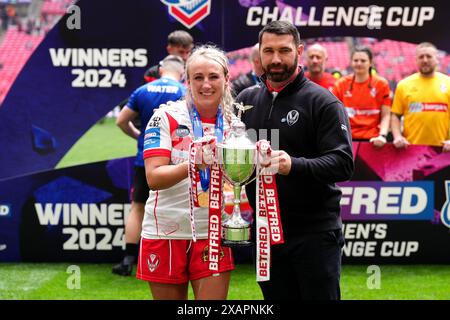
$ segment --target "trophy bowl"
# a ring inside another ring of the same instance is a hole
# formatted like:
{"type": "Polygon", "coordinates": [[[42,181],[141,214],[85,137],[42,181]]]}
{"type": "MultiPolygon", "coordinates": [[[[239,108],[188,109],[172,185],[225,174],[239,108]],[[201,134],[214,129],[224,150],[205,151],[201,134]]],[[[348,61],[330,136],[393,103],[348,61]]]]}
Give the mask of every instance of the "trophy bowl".
{"type": "Polygon", "coordinates": [[[238,247],[251,245],[250,238],[250,223],[242,218],[240,207],[240,201],[242,185],[246,183],[251,176],[256,166],[256,147],[247,136],[245,132],[245,125],[240,121],[234,121],[231,126],[230,135],[221,143],[217,145],[219,157],[219,164],[225,178],[233,187],[234,192],[233,209],[231,216],[222,223],[222,245],[232,247],[238,247]]]}

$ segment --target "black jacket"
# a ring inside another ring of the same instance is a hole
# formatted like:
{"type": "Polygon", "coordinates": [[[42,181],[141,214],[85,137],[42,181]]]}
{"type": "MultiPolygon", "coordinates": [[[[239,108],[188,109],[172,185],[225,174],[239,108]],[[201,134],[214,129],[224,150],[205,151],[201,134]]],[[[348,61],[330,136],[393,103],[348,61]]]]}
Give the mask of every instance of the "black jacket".
{"type": "MultiPolygon", "coordinates": [[[[276,141],[274,128],[279,130],[279,150],[284,150],[291,156],[292,162],[291,170],[288,176],[276,175],[280,206],[281,216],[285,237],[306,232],[316,232],[341,228],[340,205],[341,191],[334,183],[351,179],[354,168],[350,127],[346,112],[342,104],[332,93],[307,79],[302,69],[296,79],[285,87],[274,99],[265,84],[265,76],[260,84],[245,90],[235,99],[247,105],[253,105],[253,108],[245,112],[242,118],[248,129],[271,129],[266,138],[258,133],[258,140],[264,138],[271,141],[273,147],[276,141]]],[[[245,188],[251,205],[255,209],[255,184],[251,183],[245,188]]]]}
{"type": "Polygon", "coordinates": [[[252,71],[246,74],[240,75],[238,78],[234,80],[232,84],[234,96],[236,96],[245,89],[250,87],[258,83],[259,82],[257,77],[256,77],[252,71]]]}

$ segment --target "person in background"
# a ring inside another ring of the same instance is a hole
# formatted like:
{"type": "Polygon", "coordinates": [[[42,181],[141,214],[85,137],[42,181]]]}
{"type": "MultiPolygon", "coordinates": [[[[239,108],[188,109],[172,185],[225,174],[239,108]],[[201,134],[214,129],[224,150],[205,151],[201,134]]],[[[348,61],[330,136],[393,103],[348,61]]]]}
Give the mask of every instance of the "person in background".
{"type": "MultiPolygon", "coordinates": [[[[193,37],[187,32],[183,30],[178,30],[171,32],[168,36],[168,42],[166,47],[168,55],[174,55],[179,57],[186,61],[190,54],[192,50],[193,46],[193,37]]],[[[153,66],[146,70],[143,77],[143,84],[148,83],[160,78],[160,74],[159,69],[161,65],[162,61],[157,64],[153,66]]],[[[128,97],[119,103],[115,108],[115,110],[121,110],[128,103],[128,97]]],[[[133,125],[138,129],[140,129],[141,125],[138,118],[133,121],[133,125]]]]}
{"type": "Polygon", "coordinates": [[[425,42],[418,45],[416,49],[416,60],[418,72],[400,81],[396,89],[392,109],[391,126],[394,140],[393,143],[396,148],[405,148],[410,144],[414,144],[436,146],[442,147],[442,152],[450,152],[450,77],[446,75],[436,71],[438,63],[438,52],[436,47],[432,43],[425,42]],[[403,133],[401,129],[401,119],[403,116],[403,133]]]}
{"type": "MultiPolygon", "coordinates": [[[[218,271],[209,271],[208,254],[209,250],[208,235],[208,200],[203,205],[199,199],[199,206],[193,206],[193,213],[195,228],[191,229],[190,208],[190,200],[188,172],[189,146],[191,142],[208,135],[214,135],[218,142],[222,140],[232,116],[232,105],[233,101],[229,80],[229,64],[224,52],[212,46],[199,46],[186,61],[186,74],[188,90],[185,101],[170,104],[157,110],[147,125],[144,152],[145,167],[148,183],[151,190],[145,209],[139,258],[138,263],[137,278],[148,282],[153,298],[157,300],[166,299],[184,300],[188,298],[188,286],[191,282],[195,299],[226,299],[227,295],[231,272],[234,268],[231,248],[221,247],[218,253],[218,271]],[[196,240],[192,238],[195,230],[196,240]]],[[[198,190],[207,195],[209,188],[209,176],[200,174],[201,185],[197,184],[198,190]]]]}
{"type": "Polygon", "coordinates": [[[307,70],[304,75],[312,81],[325,88],[331,90],[336,80],[336,78],[330,73],[325,71],[328,58],[328,54],[326,48],[317,43],[308,47],[306,51],[306,60],[307,70]]]}
{"type": "MultiPolygon", "coordinates": [[[[271,247],[270,281],[259,282],[265,299],[276,300],[340,299],[340,276],[342,247],[344,243],[340,213],[341,190],[334,183],[351,179],[354,168],[351,137],[348,117],[341,102],[329,91],[307,79],[302,68],[297,63],[304,50],[298,31],[292,23],[284,21],[272,21],[259,32],[259,41],[261,61],[264,72],[260,84],[244,90],[235,100],[254,107],[243,113],[243,120],[248,129],[254,129],[257,133],[261,129],[272,130],[267,136],[279,135],[279,150],[272,150],[266,169],[277,172],[276,181],[284,238],[284,242],[271,247]]],[[[253,208],[257,206],[255,198],[255,182],[246,186],[247,195],[253,208]]]]}
{"type": "Polygon", "coordinates": [[[246,74],[240,76],[232,82],[232,86],[235,97],[243,90],[258,83],[259,79],[263,72],[261,66],[260,58],[259,53],[259,44],[255,44],[252,48],[249,57],[252,66],[252,70],[246,74]]]}
{"type": "Polygon", "coordinates": [[[373,58],[372,51],[367,46],[356,46],[352,52],[351,57],[351,67],[354,73],[346,76],[338,80],[333,87],[332,92],[344,105],[350,119],[351,131],[353,140],[368,141],[378,148],[383,147],[387,140],[387,136],[389,131],[390,119],[391,101],[389,84],[387,80],[377,75],[373,75],[372,68],[373,58]]]}
{"type": "MultiPolygon", "coordinates": [[[[168,36],[167,47],[166,47],[168,55],[173,55],[181,57],[185,62],[190,54],[194,45],[193,44],[194,41],[192,36],[187,32],[183,30],[178,30],[171,32],[168,36]]],[[[158,64],[151,67],[145,72],[144,77],[144,81],[149,82],[154,81],[160,77],[159,69],[161,64],[158,64]]]]}
{"type": "Polygon", "coordinates": [[[147,124],[156,108],[169,101],[176,101],[184,97],[186,89],[180,81],[184,73],[184,62],[179,56],[169,55],[163,60],[159,70],[161,78],[150,83],[142,86],[135,90],[128,101],[126,106],[120,112],[116,121],[117,126],[127,135],[137,140],[137,153],[135,162],[133,186],[131,193],[131,209],[125,225],[125,239],[126,245],[125,254],[123,260],[112,268],[112,272],[119,275],[126,276],[131,275],[133,266],[136,262],[141,231],[142,222],[144,214],[144,206],[147,200],[149,193],[149,188],[146,179],[143,155],[145,131],[137,129],[132,122],[135,118],[139,117],[141,124],[147,124]]]}

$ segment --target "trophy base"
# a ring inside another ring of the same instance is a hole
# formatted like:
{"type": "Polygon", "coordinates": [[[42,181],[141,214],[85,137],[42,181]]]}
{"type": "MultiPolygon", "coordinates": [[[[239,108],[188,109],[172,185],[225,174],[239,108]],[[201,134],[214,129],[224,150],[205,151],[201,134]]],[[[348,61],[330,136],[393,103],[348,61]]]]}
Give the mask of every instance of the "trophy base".
{"type": "Polygon", "coordinates": [[[237,241],[222,239],[221,241],[221,245],[226,247],[237,248],[245,247],[250,246],[254,243],[250,241],[237,241]]]}
{"type": "Polygon", "coordinates": [[[222,240],[221,242],[223,246],[230,247],[239,247],[248,246],[252,244],[250,240],[250,227],[246,226],[242,228],[239,228],[227,226],[223,226],[222,240]]]}

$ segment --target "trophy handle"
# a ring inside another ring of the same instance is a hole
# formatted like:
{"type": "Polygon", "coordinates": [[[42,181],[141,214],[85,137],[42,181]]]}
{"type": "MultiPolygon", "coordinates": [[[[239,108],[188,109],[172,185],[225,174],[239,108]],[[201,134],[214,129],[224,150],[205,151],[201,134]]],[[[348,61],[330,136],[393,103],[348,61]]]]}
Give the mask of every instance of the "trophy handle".
{"type": "Polygon", "coordinates": [[[257,176],[257,175],[256,173],[255,177],[254,177],[243,184],[242,186],[245,186],[251,183],[256,180],[257,176]]]}

